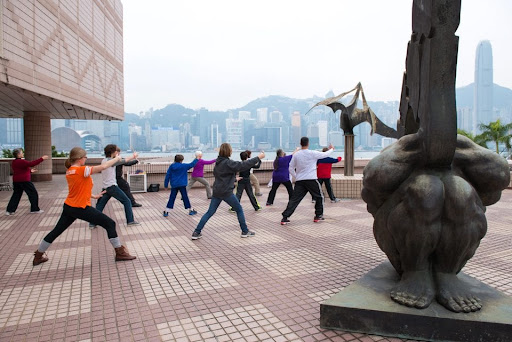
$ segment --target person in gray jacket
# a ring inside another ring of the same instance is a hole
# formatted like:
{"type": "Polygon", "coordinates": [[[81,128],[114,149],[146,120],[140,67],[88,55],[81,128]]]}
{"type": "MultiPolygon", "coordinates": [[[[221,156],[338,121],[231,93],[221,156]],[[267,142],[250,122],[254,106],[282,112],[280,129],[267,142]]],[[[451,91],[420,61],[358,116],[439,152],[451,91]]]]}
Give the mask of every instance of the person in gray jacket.
{"type": "Polygon", "coordinates": [[[235,178],[237,172],[248,170],[256,165],[265,157],[265,153],[261,152],[257,157],[249,159],[245,161],[236,161],[229,159],[232,153],[232,149],[230,143],[223,143],[219,149],[219,155],[216,161],[215,166],[213,171],[215,180],[214,180],[212,197],[208,211],[204,214],[192,235],[192,240],[196,240],[202,237],[201,232],[207,222],[216,211],[223,200],[230,205],[236,213],[242,231],[241,236],[243,238],[255,236],[254,232],[249,230],[246,223],[244,213],[240,203],[233,192],[235,185],[235,178]]]}

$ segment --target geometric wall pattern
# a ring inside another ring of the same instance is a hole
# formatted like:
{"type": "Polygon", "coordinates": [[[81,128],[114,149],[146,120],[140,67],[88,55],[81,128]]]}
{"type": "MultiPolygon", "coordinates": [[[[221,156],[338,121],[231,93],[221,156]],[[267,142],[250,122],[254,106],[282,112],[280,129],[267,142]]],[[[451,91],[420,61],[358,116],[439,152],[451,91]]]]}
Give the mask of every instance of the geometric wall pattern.
{"type": "Polygon", "coordinates": [[[22,117],[24,112],[40,111],[50,113],[52,118],[101,119],[123,119],[124,114],[123,97],[123,38],[122,5],[120,0],[37,0],[31,1],[3,0],[0,11],[0,32],[1,36],[0,59],[0,115],[4,117],[22,117]]]}

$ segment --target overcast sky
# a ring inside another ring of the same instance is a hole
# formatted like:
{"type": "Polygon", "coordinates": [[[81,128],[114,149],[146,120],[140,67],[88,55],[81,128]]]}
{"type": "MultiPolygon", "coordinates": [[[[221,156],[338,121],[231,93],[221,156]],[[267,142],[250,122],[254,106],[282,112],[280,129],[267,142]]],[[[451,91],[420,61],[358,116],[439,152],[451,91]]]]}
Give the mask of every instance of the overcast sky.
{"type": "MultiPolygon", "coordinates": [[[[257,98],[272,95],[281,95],[296,98],[308,98],[314,95],[323,96],[331,89],[337,94],[351,89],[361,81],[368,101],[399,100],[407,46],[411,32],[412,0],[191,0],[122,0],[124,15],[124,59],[125,111],[131,113],[162,108],[171,103],[177,103],[194,109],[205,107],[211,110],[223,110],[240,107],[257,98]]],[[[492,43],[495,83],[512,89],[512,0],[462,0],[461,22],[457,34],[460,38],[457,77],[457,87],[473,83],[475,54],[478,42],[487,39],[492,43]]]]}

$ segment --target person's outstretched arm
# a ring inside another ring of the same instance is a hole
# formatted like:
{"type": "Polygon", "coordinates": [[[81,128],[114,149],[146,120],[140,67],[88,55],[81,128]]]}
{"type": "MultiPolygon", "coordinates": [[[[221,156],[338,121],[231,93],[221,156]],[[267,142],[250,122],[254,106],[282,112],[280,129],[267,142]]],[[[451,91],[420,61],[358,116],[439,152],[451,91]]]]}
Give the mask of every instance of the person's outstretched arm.
{"type": "Polygon", "coordinates": [[[22,163],[23,161],[24,166],[28,167],[32,167],[37,165],[44,161],[45,160],[49,158],[47,155],[44,155],[40,158],[32,161],[28,161],[21,159],[20,160],[22,163]]]}
{"type": "Polygon", "coordinates": [[[183,165],[187,170],[194,167],[198,162],[200,160],[196,158],[197,159],[195,159],[190,163],[184,163],[183,165]]]}
{"type": "Polygon", "coordinates": [[[340,162],[342,158],[341,157],[335,158],[329,157],[325,157],[327,158],[320,159],[316,162],[319,164],[332,164],[340,162]]]}
{"type": "Polygon", "coordinates": [[[120,156],[116,156],[118,157],[113,158],[106,162],[100,165],[93,166],[91,172],[92,173],[99,173],[108,168],[116,165],[116,163],[120,162],[122,158],[120,156]]]}

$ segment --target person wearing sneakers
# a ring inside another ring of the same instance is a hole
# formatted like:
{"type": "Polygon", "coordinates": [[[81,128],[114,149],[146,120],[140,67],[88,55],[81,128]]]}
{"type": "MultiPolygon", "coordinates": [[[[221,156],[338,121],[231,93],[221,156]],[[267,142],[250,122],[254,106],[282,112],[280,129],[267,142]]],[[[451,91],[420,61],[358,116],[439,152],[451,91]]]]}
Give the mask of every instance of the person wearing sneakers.
{"type": "Polygon", "coordinates": [[[27,195],[31,206],[30,213],[36,214],[44,212],[38,207],[38,193],[35,187],[31,181],[31,173],[37,171],[30,168],[37,165],[49,158],[46,154],[39,159],[32,161],[27,161],[24,159],[24,153],[22,149],[14,149],[13,154],[15,158],[12,163],[13,175],[13,193],[7,206],[5,216],[13,215],[16,211],[23,193],[24,191],[27,195]]]}
{"type": "Polygon", "coordinates": [[[258,164],[265,156],[265,152],[260,152],[258,156],[244,161],[236,161],[229,159],[232,153],[232,149],[230,143],[223,143],[219,149],[219,154],[213,171],[215,180],[214,180],[212,197],[208,211],[204,214],[192,235],[192,240],[196,240],[202,237],[201,232],[207,222],[216,211],[223,200],[235,210],[242,231],[241,236],[243,238],[255,236],[254,232],[249,230],[246,223],[244,213],[239,201],[233,193],[235,181],[236,173],[246,171],[258,164]]]}
{"type": "MultiPolygon", "coordinates": [[[[124,164],[120,164],[116,166],[116,180],[117,184],[121,190],[125,193],[130,200],[132,205],[132,208],[137,207],[142,207],[142,204],[137,203],[133,195],[132,195],[130,186],[128,182],[124,179],[123,174],[123,166],[131,166],[137,164],[139,161],[135,158],[126,158],[124,164]]],[[[119,147],[117,147],[117,151],[120,156],[121,151],[119,147]]]]}
{"type": "Polygon", "coordinates": [[[98,199],[105,193],[105,189],[100,195],[92,195],[93,181],[91,175],[102,171],[113,166],[122,159],[119,156],[112,158],[108,161],[98,166],[85,166],[87,158],[85,150],[79,147],[74,147],[65,163],[67,169],[66,176],[69,192],[63,206],[63,210],[59,220],[53,230],[43,238],[34,254],[33,265],[36,266],[49,260],[44,254],[56,238],[62,234],[76,219],[80,219],[96,225],[104,227],[110,242],[115,249],[115,261],[123,261],[136,259],[136,257],[129,254],[128,250],[121,243],[116,231],[116,223],[109,217],[98,210],[91,206],[90,198],[98,199]]]}
{"type": "Polygon", "coordinates": [[[324,200],[321,186],[317,178],[317,160],[328,157],[334,149],[331,143],[328,151],[324,152],[309,150],[309,138],[303,136],[300,142],[301,146],[301,150],[297,151],[294,155],[290,163],[289,170],[291,175],[296,179],[294,191],[285,211],[283,211],[282,216],[281,225],[285,225],[290,222],[288,219],[293,213],[308,191],[316,200],[315,205],[315,211],[314,222],[318,222],[324,220],[323,215],[323,202],[324,200]]]}
{"type": "MultiPolygon", "coordinates": [[[[326,189],[332,204],[341,201],[335,197],[332,187],[331,182],[332,164],[340,162],[342,158],[340,157],[334,158],[330,157],[326,157],[317,161],[317,175],[320,185],[325,184],[326,189]]],[[[328,150],[325,146],[322,151],[325,152],[328,150]]],[[[316,199],[312,198],[313,202],[316,199]]]]}
{"type": "Polygon", "coordinates": [[[168,169],[166,175],[164,182],[164,188],[167,189],[170,182],[171,191],[167,205],[163,212],[163,217],[168,217],[169,213],[173,208],[178,191],[180,192],[184,203],[185,209],[189,209],[189,215],[194,215],[198,212],[192,208],[187,193],[187,171],[195,166],[200,161],[196,158],[190,163],[183,163],[184,156],[180,154],[177,154],[174,159],[174,163],[171,164],[168,169]]]}
{"type": "MultiPolygon", "coordinates": [[[[105,168],[101,173],[102,175],[102,188],[106,191],[104,195],[99,198],[96,204],[96,209],[98,209],[101,213],[112,196],[122,203],[124,207],[127,224],[129,226],[139,225],[140,223],[134,220],[133,212],[131,202],[127,195],[121,190],[117,184],[116,177],[116,166],[124,164],[127,161],[137,158],[138,155],[135,151],[131,157],[126,159],[119,159],[113,166],[105,168]]],[[[104,149],[105,157],[100,164],[104,164],[117,157],[119,153],[115,144],[107,144],[104,149]]],[[[96,227],[93,223],[88,226],[92,229],[96,227]]]]}
{"type": "Polygon", "coordinates": [[[196,151],[195,156],[198,161],[194,167],[188,184],[186,188],[187,192],[189,192],[193,185],[198,182],[204,185],[206,188],[207,199],[211,199],[212,193],[211,187],[208,181],[204,177],[204,165],[207,165],[215,163],[215,159],[207,161],[202,159],[202,151],[196,151]]]}
{"type": "MultiPolygon", "coordinates": [[[[250,171],[254,168],[259,168],[261,164],[261,159],[256,165],[248,170],[240,171],[239,173],[239,177],[237,177],[238,182],[236,196],[239,202],[241,202],[241,198],[244,190],[245,190],[254,209],[257,211],[261,210],[262,208],[259,204],[252,190],[250,175],[251,175],[250,171]]],[[[245,161],[248,159],[248,155],[247,151],[245,151],[240,153],[240,157],[241,161],[245,161]]],[[[232,207],[230,210],[234,211],[232,207]]]]}

